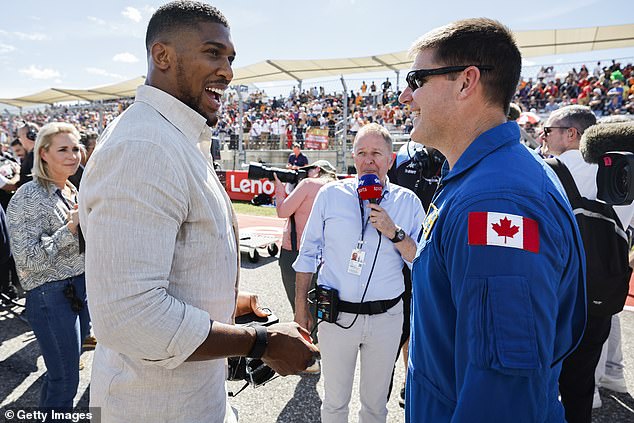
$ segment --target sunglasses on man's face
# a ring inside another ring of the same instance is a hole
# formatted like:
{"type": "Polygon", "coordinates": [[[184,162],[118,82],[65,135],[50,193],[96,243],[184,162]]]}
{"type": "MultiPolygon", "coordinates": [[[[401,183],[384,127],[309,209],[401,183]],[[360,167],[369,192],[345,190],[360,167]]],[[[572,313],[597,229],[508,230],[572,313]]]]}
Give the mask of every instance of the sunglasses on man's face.
{"type": "Polygon", "coordinates": [[[470,67],[473,66],[477,67],[480,71],[492,70],[494,66],[482,65],[466,65],[464,66],[453,66],[430,69],[424,69],[412,70],[407,74],[406,79],[409,88],[413,91],[423,86],[429,76],[449,74],[450,73],[461,72],[470,67]]]}
{"type": "Polygon", "coordinates": [[[583,133],[577,129],[573,127],[569,127],[551,126],[544,126],[543,128],[543,132],[546,137],[547,137],[551,134],[554,129],[566,129],[564,130],[572,129],[576,129],[579,134],[583,133]]]}

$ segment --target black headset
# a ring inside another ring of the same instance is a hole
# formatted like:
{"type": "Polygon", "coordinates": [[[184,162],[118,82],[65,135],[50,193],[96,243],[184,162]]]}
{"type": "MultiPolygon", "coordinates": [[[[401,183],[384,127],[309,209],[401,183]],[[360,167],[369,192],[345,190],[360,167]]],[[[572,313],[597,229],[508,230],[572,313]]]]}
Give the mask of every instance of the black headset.
{"type": "Polygon", "coordinates": [[[22,122],[22,126],[27,128],[27,131],[26,138],[34,142],[36,141],[37,133],[37,131],[34,126],[23,120],[22,122]]]}

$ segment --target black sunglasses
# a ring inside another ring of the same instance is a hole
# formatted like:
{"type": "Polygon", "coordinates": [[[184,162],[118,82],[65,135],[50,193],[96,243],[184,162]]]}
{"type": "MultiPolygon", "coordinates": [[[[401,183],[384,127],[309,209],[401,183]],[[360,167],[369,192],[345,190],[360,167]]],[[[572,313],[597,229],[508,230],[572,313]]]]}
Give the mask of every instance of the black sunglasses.
{"type": "Polygon", "coordinates": [[[579,134],[582,134],[582,131],[579,131],[577,128],[573,127],[567,127],[551,126],[547,126],[549,127],[544,126],[543,129],[543,131],[545,136],[548,136],[552,133],[553,129],[569,129],[573,128],[576,129],[579,134]]]}
{"type": "Polygon", "coordinates": [[[70,301],[71,308],[73,312],[78,313],[83,309],[83,301],[77,297],[75,288],[73,284],[68,284],[64,289],[63,293],[65,298],[70,301]]]}
{"type": "Polygon", "coordinates": [[[483,65],[465,65],[463,66],[453,66],[430,69],[419,69],[408,72],[406,79],[409,88],[413,91],[423,86],[427,77],[435,75],[441,75],[458,72],[461,72],[472,66],[478,67],[477,68],[482,71],[495,69],[493,66],[483,65]]]}

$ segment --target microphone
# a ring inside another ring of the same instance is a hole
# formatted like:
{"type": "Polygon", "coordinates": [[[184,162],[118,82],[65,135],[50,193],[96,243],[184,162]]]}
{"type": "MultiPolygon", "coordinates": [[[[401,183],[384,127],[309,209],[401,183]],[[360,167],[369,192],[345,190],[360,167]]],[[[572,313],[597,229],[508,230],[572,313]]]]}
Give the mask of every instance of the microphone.
{"type": "Polygon", "coordinates": [[[357,190],[360,200],[367,200],[373,204],[378,204],[378,203],[382,196],[382,190],[383,188],[379,179],[377,175],[371,174],[362,175],[359,179],[359,182],[357,190]]]}
{"type": "Polygon", "coordinates": [[[585,161],[592,164],[600,163],[604,154],[608,152],[629,152],[634,153],[634,122],[619,122],[617,123],[601,123],[592,126],[587,129],[582,136],[580,143],[580,150],[585,161]]]}

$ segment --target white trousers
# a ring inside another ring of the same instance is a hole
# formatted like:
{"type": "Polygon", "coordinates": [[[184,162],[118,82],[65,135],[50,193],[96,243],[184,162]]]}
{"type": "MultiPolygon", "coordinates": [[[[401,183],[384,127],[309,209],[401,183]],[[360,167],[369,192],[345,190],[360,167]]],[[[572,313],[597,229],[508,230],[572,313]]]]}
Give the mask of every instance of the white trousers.
{"type": "MultiPolygon", "coordinates": [[[[401,336],[403,320],[403,304],[401,300],[399,303],[386,312],[378,315],[359,315],[354,325],[349,329],[344,329],[334,324],[323,322],[318,326],[319,346],[322,359],[321,363],[325,394],[321,409],[322,423],[347,423],[357,357],[360,354],[360,397],[361,407],[359,414],[359,423],[385,423],[387,415],[387,396],[401,336]]],[[[337,323],[342,326],[349,326],[354,319],[355,314],[341,313],[337,323]]]]}

